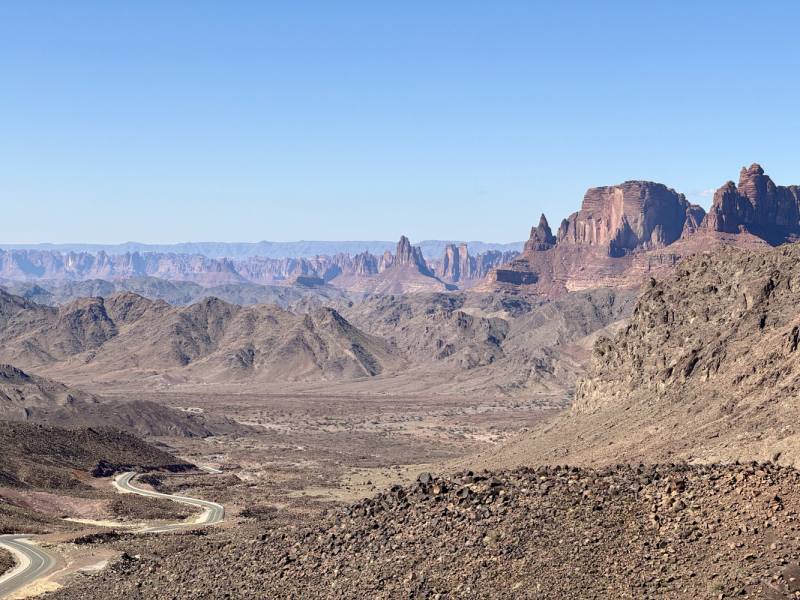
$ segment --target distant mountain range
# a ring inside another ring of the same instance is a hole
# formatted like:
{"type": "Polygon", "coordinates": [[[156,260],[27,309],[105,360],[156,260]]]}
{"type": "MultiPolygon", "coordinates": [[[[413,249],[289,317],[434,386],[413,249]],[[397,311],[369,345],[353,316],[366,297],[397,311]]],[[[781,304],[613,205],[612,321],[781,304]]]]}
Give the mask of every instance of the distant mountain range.
{"type": "MultiPolygon", "coordinates": [[[[60,252],[91,253],[104,252],[108,254],[142,253],[147,252],[203,255],[210,258],[223,258],[242,259],[256,256],[275,259],[286,258],[312,258],[318,255],[332,256],[338,253],[344,253],[353,256],[365,252],[375,255],[394,250],[397,242],[383,241],[313,241],[279,242],[262,241],[257,243],[191,242],[172,244],[147,244],[136,242],[128,242],[120,244],[92,244],[76,243],[54,244],[0,244],[0,248],[7,250],[13,249],[55,250],[60,252]]],[[[505,244],[489,243],[474,241],[467,242],[459,241],[425,240],[415,245],[420,247],[425,258],[438,258],[442,256],[447,245],[466,243],[473,255],[492,250],[521,252],[525,243],[521,241],[505,244]]]]}

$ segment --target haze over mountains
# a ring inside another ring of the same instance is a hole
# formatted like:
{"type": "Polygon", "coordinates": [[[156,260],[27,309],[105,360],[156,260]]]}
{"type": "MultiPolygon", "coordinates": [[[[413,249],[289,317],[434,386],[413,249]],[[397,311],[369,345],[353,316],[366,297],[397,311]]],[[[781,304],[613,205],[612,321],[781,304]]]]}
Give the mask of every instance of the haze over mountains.
{"type": "MultiPolygon", "coordinates": [[[[380,255],[395,248],[395,242],[383,241],[316,241],[276,242],[263,241],[255,243],[218,242],[193,242],[170,244],[147,244],[136,242],[117,244],[67,243],[61,244],[42,243],[36,244],[0,244],[5,249],[27,249],[79,253],[96,253],[101,252],[114,255],[118,254],[151,252],[165,254],[198,254],[211,258],[222,258],[243,259],[256,256],[275,259],[284,258],[312,258],[319,255],[332,256],[338,254],[356,255],[364,252],[380,255]]],[[[430,240],[424,240],[416,244],[426,258],[435,258],[442,255],[447,245],[467,244],[472,251],[478,254],[493,250],[503,252],[522,251],[523,242],[500,243],[430,240]]]]}

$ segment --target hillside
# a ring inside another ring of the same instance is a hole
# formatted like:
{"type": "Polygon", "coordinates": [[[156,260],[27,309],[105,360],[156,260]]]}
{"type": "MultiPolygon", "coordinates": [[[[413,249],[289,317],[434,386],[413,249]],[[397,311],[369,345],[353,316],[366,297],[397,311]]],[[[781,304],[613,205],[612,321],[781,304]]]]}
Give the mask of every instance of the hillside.
{"type": "Polygon", "coordinates": [[[106,298],[83,298],[56,308],[43,306],[0,291],[0,360],[69,381],[77,377],[100,378],[104,377],[129,378],[144,377],[160,373],[177,373],[210,381],[248,378],[261,380],[336,379],[373,376],[388,368],[401,369],[405,360],[388,344],[353,327],[333,310],[324,308],[307,315],[295,315],[272,305],[241,307],[210,298],[186,308],[174,307],[162,301],[152,301],[132,293],[115,294],[106,298]]]}
{"type": "Polygon", "coordinates": [[[556,301],[537,306],[520,297],[501,294],[451,293],[447,294],[420,294],[400,296],[374,295],[341,309],[348,320],[370,333],[391,342],[414,364],[413,374],[418,377],[426,373],[435,374],[436,383],[431,384],[437,391],[496,395],[545,393],[569,396],[576,382],[585,372],[596,336],[613,334],[630,314],[636,294],[627,290],[602,289],[571,293],[556,301]]]}
{"type": "Polygon", "coordinates": [[[0,443],[3,459],[0,463],[0,487],[68,490],[90,488],[82,479],[78,471],[86,475],[105,476],[117,471],[162,469],[172,471],[182,471],[191,469],[192,465],[147,443],[136,437],[111,428],[79,428],[69,429],[28,423],[0,421],[0,443]]]}
{"type": "Polygon", "coordinates": [[[109,401],[99,396],[69,387],[59,382],[43,377],[26,373],[10,365],[0,365],[0,419],[11,421],[25,421],[70,427],[114,427],[142,436],[206,437],[242,429],[235,422],[223,417],[211,417],[178,410],[150,401],[109,401]]]}
{"type": "Polygon", "coordinates": [[[112,281],[100,279],[91,279],[79,281],[52,279],[37,280],[33,282],[24,282],[5,280],[0,288],[8,293],[26,298],[42,305],[59,306],[83,297],[104,297],[123,292],[132,292],[153,300],[163,300],[175,306],[187,306],[211,297],[242,306],[249,306],[266,303],[273,304],[287,310],[300,300],[308,298],[318,299],[322,304],[340,300],[359,300],[363,295],[348,292],[332,286],[281,285],[230,284],[207,287],[194,282],[168,280],[149,276],[116,279],[112,281]]]}
{"type": "Polygon", "coordinates": [[[779,457],[781,462],[796,464],[800,458],[798,439],[800,368],[797,358],[800,320],[797,310],[800,294],[800,245],[786,245],[764,251],[742,250],[725,245],[682,261],[674,275],[661,281],[652,280],[643,287],[628,325],[612,340],[600,340],[594,349],[589,372],[579,385],[571,412],[486,459],[487,464],[521,464],[531,461],[561,461],[610,464],[618,460],[728,462],[779,457]]]}

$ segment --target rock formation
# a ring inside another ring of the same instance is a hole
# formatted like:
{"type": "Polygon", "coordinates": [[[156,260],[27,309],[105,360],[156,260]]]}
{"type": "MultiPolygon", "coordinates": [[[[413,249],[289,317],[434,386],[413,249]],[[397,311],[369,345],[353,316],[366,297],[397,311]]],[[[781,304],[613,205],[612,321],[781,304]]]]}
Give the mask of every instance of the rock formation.
{"type": "Polygon", "coordinates": [[[701,227],[708,231],[728,233],[750,232],[774,245],[778,245],[786,241],[794,241],[800,234],[800,186],[776,186],[758,163],[746,168],[742,168],[738,186],[730,181],[717,190],[714,196],[713,204],[701,227]]]}
{"type": "Polygon", "coordinates": [[[663,248],[681,237],[689,213],[694,217],[699,207],[690,205],[683,195],[661,184],[642,181],[629,181],[619,185],[589,189],[585,195],[581,210],[563,221],[558,231],[557,239],[559,244],[593,245],[606,247],[610,256],[618,257],[635,250],[663,248]]]}
{"type": "Polygon", "coordinates": [[[738,186],[729,181],[716,192],[713,205],[707,216],[701,207],[688,203],[684,196],[661,184],[641,181],[631,181],[615,186],[593,188],[587,191],[580,210],[563,221],[553,241],[544,215],[538,227],[533,228],[523,254],[507,264],[490,271],[485,281],[473,289],[477,291],[501,291],[531,294],[549,299],[557,298],[569,291],[598,286],[636,287],[649,277],[666,277],[683,258],[697,252],[708,251],[721,244],[753,249],[797,240],[800,236],[800,186],[777,187],[758,164],[754,164],[748,169],[743,167],[738,186]]]}
{"type": "Polygon", "coordinates": [[[359,275],[351,271],[346,272],[332,281],[333,285],[355,292],[392,294],[445,291],[455,287],[448,288],[447,284],[440,280],[428,266],[419,247],[411,245],[410,241],[405,236],[401,236],[394,256],[388,250],[377,261],[377,272],[367,276],[359,275]]]}
{"type": "Polygon", "coordinates": [[[422,254],[421,249],[417,246],[412,246],[409,240],[405,236],[401,236],[398,243],[392,266],[400,268],[411,268],[416,270],[425,275],[432,275],[429,270],[422,254]]]}
{"type": "Polygon", "coordinates": [[[483,280],[491,269],[504,265],[520,254],[515,251],[502,252],[495,250],[487,251],[472,257],[469,253],[467,244],[462,243],[457,246],[453,244],[446,244],[443,258],[427,261],[436,277],[447,283],[455,285],[461,290],[468,289],[483,280]]]}
{"type": "Polygon", "coordinates": [[[544,214],[542,214],[538,226],[531,229],[529,240],[525,243],[524,252],[543,251],[549,249],[556,244],[556,238],[552,233],[547,220],[544,214]]]}

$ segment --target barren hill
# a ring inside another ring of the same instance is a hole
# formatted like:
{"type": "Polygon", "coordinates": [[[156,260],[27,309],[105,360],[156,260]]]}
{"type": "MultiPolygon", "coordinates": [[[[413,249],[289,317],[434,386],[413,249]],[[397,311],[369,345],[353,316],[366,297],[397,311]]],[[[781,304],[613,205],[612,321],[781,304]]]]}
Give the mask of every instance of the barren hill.
{"type": "Polygon", "coordinates": [[[613,340],[600,340],[594,349],[589,373],[579,385],[571,412],[498,453],[488,461],[503,464],[537,461],[600,462],[607,464],[621,460],[673,461],[683,459],[704,462],[761,459],[779,456],[781,461],[796,463],[800,460],[798,420],[800,416],[800,365],[797,354],[800,337],[800,246],[790,244],[764,251],[748,251],[724,245],[682,261],[674,275],[661,281],[652,280],[642,288],[629,323],[613,340]]]}
{"type": "Polygon", "coordinates": [[[210,298],[186,308],[174,307],[162,301],[152,301],[132,293],[115,294],[106,298],[83,298],[56,308],[47,307],[4,293],[0,293],[0,360],[70,381],[78,377],[100,378],[105,377],[127,378],[174,372],[204,380],[247,378],[262,380],[283,380],[366,377],[376,375],[386,368],[401,369],[405,361],[390,345],[358,330],[331,309],[321,309],[311,314],[298,316],[270,304],[243,308],[210,298]]]}
{"type": "Polygon", "coordinates": [[[417,378],[434,373],[431,389],[442,392],[501,394],[549,393],[569,397],[575,383],[585,371],[594,341],[601,334],[612,335],[625,321],[632,309],[635,292],[626,290],[600,289],[567,294],[560,300],[537,306],[524,297],[500,294],[452,293],[400,295],[375,295],[340,309],[348,319],[359,327],[390,342],[405,354],[414,367],[410,372],[417,378]]]}
{"type": "Polygon", "coordinates": [[[216,434],[241,429],[235,422],[219,417],[207,418],[207,416],[184,412],[150,401],[109,401],[95,395],[69,387],[57,381],[28,373],[9,365],[0,365],[0,419],[12,421],[25,421],[72,427],[94,427],[109,426],[146,436],[205,437],[216,434]]]}
{"type": "Polygon", "coordinates": [[[93,473],[97,476],[116,471],[132,469],[162,469],[178,471],[191,469],[192,465],[147,443],[136,437],[112,428],[80,428],[70,429],[27,423],[0,421],[0,444],[3,459],[0,463],[0,487],[28,487],[48,489],[62,489],[89,488],[76,476],[78,471],[88,475],[93,473]]]}

